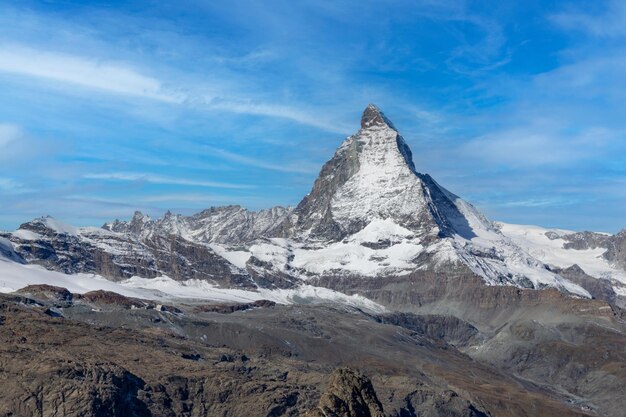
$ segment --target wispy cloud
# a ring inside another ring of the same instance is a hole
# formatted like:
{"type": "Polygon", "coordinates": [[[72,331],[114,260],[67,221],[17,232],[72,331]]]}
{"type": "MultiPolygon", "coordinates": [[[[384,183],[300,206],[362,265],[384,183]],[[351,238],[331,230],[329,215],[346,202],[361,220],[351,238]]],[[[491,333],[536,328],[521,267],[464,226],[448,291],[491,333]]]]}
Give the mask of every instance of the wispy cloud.
{"type": "MultiPolygon", "coordinates": [[[[266,102],[250,98],[240,98],[241,92],[223,91],[218,95],[205,95],[196,93],[171,81],[164,81],[156,77],[148,75],[126,63],[106,61],[102,59],[47,51],[14,44],[0,44],[0,72],[10,73],[29,77],[33,77],[59,83],[65,83],[118,95],[138,97],[168,103],[184,105],[206,110],[216,110],[233,113],[264,116],[283,119],[333,132],[346,133],[350,128],[344,124],[338,123],[312,111],[307,111],[293,106],[266,102]]],[[[195,86],[198,91],[206,90],[208,86],[195,86]]]]}
{"type": "Polygon", "coordinates": [[[605,7],[600,13],[593,13],[587,5],[582,9],[577,9],[571,8],[566,11],[552,15],[551,20],[560,26],[568,30],[580,32],[585,32],[597,37],[619,37],[626,36],[626,3],[622,0],[610,0],[604,3],[605,7]]]}
{"type": "Polygon", "coordinates": [[[472,75],[479,72],[484,72],[493,70],[507,64],[511,61],[511,53],[506,47],[507,43],[507,39],[501,26],[498,22],[471,14],[464,13],[459,15],[453,15],[449,17],[451,20],[472,25],[481,33],[477,40],[468,39],[461,31],[459,35],[461,45],[455,48],[451,53],[447,61],[448,67],[457,72],[467,75],[472,75]]]}
{"type": "Polygon", "coordinates": [[[533,129],[514,129],[508,131],[498,132],[473,140],[463,145],[463,152],[475,159],[487,161],[491,164],[497,164],[512,168],[528,168],[561,164],[569,164],[574,163],[582,158],[595,156],[576,146],[566,146],[569,141],[560,135],[552,135],[548,132],[543,132],[533,129]]]}
{"type": "Polygon", "coordinates": [[[204,147],[210,154],[226,160],[249,166],[281,172],[309,174],[319,172],[319,165],[304,161],[297,161],[293,163],[273,163],[264,161],[259,158],[252,157],[218,148],[209,146],[204,147]]]}
{"type": "Polygon", "coordinates": [[[216,188],[244,189],[255,188],[251,185],[209,181],[202,181],[166,176],[138,173],[126,172],[116,172],[112,173],[98,173],[86,174],[82,177],[86,179],[132,182],[143,182],[157,184],[177,185],[216,188]]]}
{"type": "Polygon", "coordinates": [[[0,191],[18,191],[21,187],[22,189],[22,184],[15,180],[11,178],[4,177],[0,177],[0,191]]]}
{"type": "Polygon", "coordinates": [[[139,198],[139,201],[150,203],[163,203],[163,202],[176,204],[185,203],[210,203],[214,201],[236,200],[240,196],[227,195],[205,194],[199,194],[177,193],[175,194],[163,194],[147,196],[139,198]]]}
{"type": "Polygon", "coordinates": [[[142,97],[167,102],[177,103],[181,102],[181,98],[164,91],[162,83],[157,79],[143,74],[131,68],[126,64],[105,62],[101,60],[34,49],[17,45],[0,45],[0,71],[26,76],[46,79],[63,83],[67,83],[117,94],[142,97]]]}
{"type": "Polygon", "coordinates": [[[503,207],[525,207],[530,208],[553,207],[560,207],[575,204],[579,201],[576,199],[570,199],[564,198],[555,197],[551,198],[545,198],[509,201],[505,201],[501,203],[494,204],[503,207]]]}
{"type": "Polygon", "coordinates": [[[261,102],[250,99],[239,99],[231,97],[207,97],[190,95],[186,98],[185,102],[190,105],[197,107],[222,111],[240,114],[263,116],[288,120],[304,125],[315,127],[326,131],[344,134],[351,131],[351,126],[344,123],[331,120],[324,114],[320,114],[314,110],[304,110],[296,107],[278,104],[261,102]]]}

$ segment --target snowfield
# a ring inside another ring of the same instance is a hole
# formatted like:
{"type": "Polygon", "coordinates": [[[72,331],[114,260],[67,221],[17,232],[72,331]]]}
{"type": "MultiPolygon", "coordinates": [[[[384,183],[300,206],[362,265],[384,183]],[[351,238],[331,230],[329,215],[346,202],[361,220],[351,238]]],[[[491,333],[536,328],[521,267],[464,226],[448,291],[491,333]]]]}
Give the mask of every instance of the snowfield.
{"type": "Polygon", "coordinates": [[[70,275],[47,270],[37,265],[26,265],[18,263],[0,255],[0,293],[11,293],[29,285],[44,284],[67,288],[70,292],[81,294],[96,290],[112,291],[125,296],[153,300],[169,300],[182,299],[207,300],[225,302],[249,302],[264,299],[274,301],[280,304],[304,304],[330,302],[354,307],[373,312],[385,312],[384,307],[364,297],[357,295],[347,295],[329,289],[304,285],[294,289],[284,289],[274,290],[262,289],[255,291],[219,288],[205,281],[191,280],[180,282],[164,276],[150,279],[135,277],[119,282],[114,282],[93,274],[74,274],[70,275]]]}
{"type": "Polygon", "coordinates": [[[405,275],[416,269],[413,261],[424,249],[412,232],[388,219],[375,219],[359,232],[340,242],[313,245],[289,239],[275,238],[252,245],[249,249],[249,255],[276,266],[277,270],[286,273],[296,274],[300,278],[305,280],[311,275],[336,274],[359,275],[369,277],[388,275],[405,275]]]}
{"type": "Polygon", "coordinates": [[[550,239],[546,233],[551,232],[556,236],[571,234],[576,232],[559,229],[548,229],[537,226],[518,225],[502,223],[498,223],[502,233],[511,239],[535,258],[547,264],[561,268],[568,268],[575,264],[579,266],[588,275],[598,278],[604,278],[617,283],[613,288],[616,293],[622,296],[626,295],[626,272],[613,266],[602,256],[607,249],[601,248],[581,250],[564,248],[566,241],[560,238],[550,239]]]}
{"type": "Polygon", "coordinates": [[[602,256],[607,249],[601,248],[584,250],[564,249],[565,240],[560,238],[550,239],[545,233],[552,232],[558,235],[572,234],[576,232],[558,229],[548,229],[536,226],[516,225],[503,223],[499,223],[502,233],[510,238],[534,257],[549,265],[566,268],[576,264],[588,274],[598,278],[615,279],[626,284],[626,273],[614,267],[602,256]]]}

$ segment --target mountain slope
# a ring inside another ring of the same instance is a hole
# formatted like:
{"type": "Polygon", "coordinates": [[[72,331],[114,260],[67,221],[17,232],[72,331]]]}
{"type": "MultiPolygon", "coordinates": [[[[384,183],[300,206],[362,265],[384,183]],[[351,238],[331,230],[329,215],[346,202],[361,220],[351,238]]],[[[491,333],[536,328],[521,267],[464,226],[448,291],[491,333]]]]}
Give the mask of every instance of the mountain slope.
{"type": "Polygon", "coordinates": [[[536,226],[527,226],[498,223],[500,231],[537,259],[548,265],[553,269],[566,270],[559,273],[567,277],[578,270],[583,274],[593,278],[597,281],[606,281],[616,295],[626,297],[626,272],[623,268],[626,257],[620,250],[626,243],[626,230],[614,235],[604,233],[584,232],[578,232],[556,229],[548,229],[536,226]]]}
{"type": "Polygon", "coordinates": [[[481,276],[491,285],[504,284],[530,288],[554,287],[583,296],[590,296],[587,291],[555,274],[504,235],[470,204],[443,188],[430,176],[416,171],[409,148],[394,126],[376,106],[369,105],[363,113],[360,130],[343,142],[334,155],[323,167],[311,191],[278,229],[280,238],[250,246],[251,259],[258,259],[273,270],[303,278],[322,275],[354,275],[379,276],[407,274],[415,270],[444,270],[464,267],[481,276]]]}

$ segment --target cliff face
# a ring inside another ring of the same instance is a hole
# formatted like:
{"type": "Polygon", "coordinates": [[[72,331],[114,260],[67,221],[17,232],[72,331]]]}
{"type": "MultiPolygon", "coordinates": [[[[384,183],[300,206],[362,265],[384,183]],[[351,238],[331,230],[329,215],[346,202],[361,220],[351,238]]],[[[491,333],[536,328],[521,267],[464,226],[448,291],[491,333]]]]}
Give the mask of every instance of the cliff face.
{"type": "MultiPolygon", "coordinates": [[[[62,272],[67,274],[92,273],[117,281],[136,276],[151,278],[165,275],[176,280],[199,279],[231,287],[251,287],[253,284],[247,272],[233,265],[206,245],[188,240],[176,234],[152,233],[142,236],[131,233],[118,233],[103,229],[91,228],[76,229],[69,226],[59,227],[59,222],[49,218],[40,218],[24,224],[15,233],[5,234],[11,239],[13,252],[23,262],[41,265],[48,269],[62,272]]],[[[140,228],[136,223],[131,230],[140,228]]]]}

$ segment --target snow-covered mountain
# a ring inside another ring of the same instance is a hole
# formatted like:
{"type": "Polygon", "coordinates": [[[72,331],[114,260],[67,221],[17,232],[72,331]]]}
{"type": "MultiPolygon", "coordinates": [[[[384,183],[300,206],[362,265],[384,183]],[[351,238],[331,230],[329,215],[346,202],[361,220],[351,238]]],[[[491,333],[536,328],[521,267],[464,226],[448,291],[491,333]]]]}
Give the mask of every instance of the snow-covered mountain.
{"type": "Polygon", "coordinates": [[[256,212],[250,211],[239,206],[227,206],[223,207],[213,207],[191,216],[175,215],[168,211],[162,218],[155,220],[137,211],[129,222],[122,222],[118,220],[104,225],[103,229],[119,233],[145,238],[157,235],[178,235],[188,240],[203,243],[236,244],[247,243],[271,234],[273,229],[290,215],[292,208],[277,207],[256,212]]]}
{"type": "Polygon", "coordinates": [[[435,272],[460,271],[481,276],[487,285],[507,285],[537,289],[551,287],[583,297],[591,296],[589,281],[565,269],[577,264],[590,277],[606,279],[618,295],[623,295],[626,236],[588,235],[492,223],[469,203],[445,189],[427,174],[419,173],[413,162],[410,149],[395,127],[376,106],[370,105],[364,111],[358,132],[344,140],[334,155],[323,167],[309,194],[294,208],[279,207],[255,212],[236,206],[211,208],[191,216],[168,214],[156,220],[137,212],[130,221],[115,221],[100,228],[73,228],[48,218],[37,219],[21,226],[17,231],[0,235],[5,239],[4,250],[16,260],[67,273],[95,273],[113,280],[166,276],[176,281],[203,280],[222,287],[273,288],[293,288],[320,278],[363,279],[407,276],[418,271],[435,272]]]}
{"type": "Polygon", "coordinates": [[[513,241],[531,255],[545,264],[552,270],[569,279],[576,282],[590,278],[595,281],[595,286],[603,285],[609,293],[614,291],[614,296],[626,297],[626,270],[625,266],[626,230],[614,235],[605,233],[587,232],[579,232],[557,229],[548,229],[536,226],[516,225],[498,222],[497,225],[502,233],[513,241]]]}

